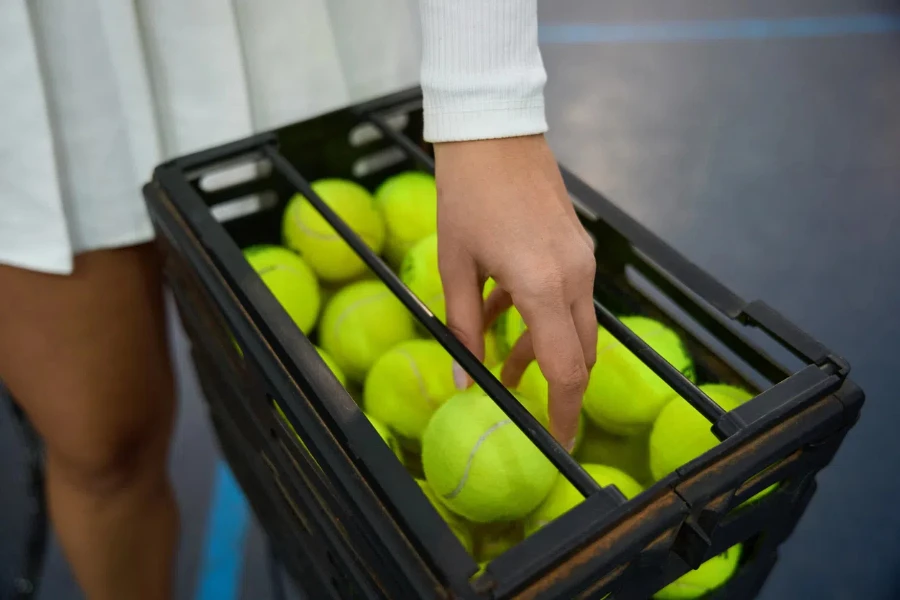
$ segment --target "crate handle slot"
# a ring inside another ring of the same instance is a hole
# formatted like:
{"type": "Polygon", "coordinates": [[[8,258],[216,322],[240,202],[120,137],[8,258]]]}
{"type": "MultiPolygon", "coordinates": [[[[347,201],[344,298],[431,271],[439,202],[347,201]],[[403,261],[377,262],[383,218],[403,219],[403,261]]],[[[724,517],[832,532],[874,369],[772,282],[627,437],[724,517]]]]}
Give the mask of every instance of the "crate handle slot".
{"type": "Polygon", "coordinates": [[[260,193],[243,196],[214,205],[210,209],[213,216],[218,222],[223,223],[238,219],[273,208],[278,204],[278,197],[272,190],[260,193]]]}

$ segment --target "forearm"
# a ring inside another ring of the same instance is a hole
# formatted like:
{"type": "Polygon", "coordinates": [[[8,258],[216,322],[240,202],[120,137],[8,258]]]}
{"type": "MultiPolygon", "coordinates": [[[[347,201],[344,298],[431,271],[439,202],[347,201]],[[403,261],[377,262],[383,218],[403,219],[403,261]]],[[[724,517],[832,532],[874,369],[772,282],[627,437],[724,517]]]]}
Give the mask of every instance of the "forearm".
{"type": "Polygon", "coordinates": [[[546,132],[543,93],[546,77],[537,42],[537,0],[420,0],[423,31],[423,55],[421,81],[424,96],[425,140],[432,142],[442,142],[510,137],[546,132]]]}

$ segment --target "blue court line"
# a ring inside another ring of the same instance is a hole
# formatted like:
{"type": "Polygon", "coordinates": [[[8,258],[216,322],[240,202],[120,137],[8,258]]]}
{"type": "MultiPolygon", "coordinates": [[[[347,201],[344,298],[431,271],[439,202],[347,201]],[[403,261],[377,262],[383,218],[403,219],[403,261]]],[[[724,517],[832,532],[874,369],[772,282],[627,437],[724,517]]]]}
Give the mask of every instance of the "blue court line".
{"type": "Polygon", "coordinates": [[[542,44],[593,44],[693,42],[711,40],[745,40],[834,37],[854,35],[868,35],[900,32],[900,13],[886,13],[848,16],[763,19],[708,20],[633,23],[559,24],[547,24],[539,27],[539,39],[542,44]]]}
{"type": "Polygon", "coordinates": [[[245,535],[248,527],[249,513],[246,501],[228,466],[220,460],[216,467],[214,490],[208,517],[206,536],[203,553],[203,560],[197,581],[197,587],[194,596],[195,600],[238,600],[240,589],[245,535]]]}

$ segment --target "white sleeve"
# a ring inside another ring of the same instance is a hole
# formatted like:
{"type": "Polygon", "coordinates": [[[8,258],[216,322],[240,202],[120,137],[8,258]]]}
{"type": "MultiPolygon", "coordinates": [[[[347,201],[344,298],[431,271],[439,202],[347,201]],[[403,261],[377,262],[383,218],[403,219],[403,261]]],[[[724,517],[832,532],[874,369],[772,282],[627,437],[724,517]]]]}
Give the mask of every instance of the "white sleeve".
{"type": "Polygon", "coordinates": [[[420,0],[423,41],[421,80],[424,99],[425,141],[442,142],[509,137],[542,133],[547,130],[543,93],[546,75],[538,46],[537,0],[420,0]]]}

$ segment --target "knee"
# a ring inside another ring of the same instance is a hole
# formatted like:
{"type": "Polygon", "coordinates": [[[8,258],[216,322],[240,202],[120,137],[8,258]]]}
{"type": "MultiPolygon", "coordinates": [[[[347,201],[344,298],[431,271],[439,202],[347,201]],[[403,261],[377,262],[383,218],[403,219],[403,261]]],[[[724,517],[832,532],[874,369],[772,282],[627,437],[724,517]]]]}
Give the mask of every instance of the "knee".
{"type": "Polygon", "coordinates": [[[138,427],[127,427],[108,431],[101,435],[87,436],[74,443],[71,439],[65,444],[54,444],[48,440],[47,458],[48,474],[58,481],[87,495],[100,498],[135,492],[142,493],[153,489],[166,482],[168,448],[171,426],[168,422],[154,422],[145,423],[138,427]]]}

